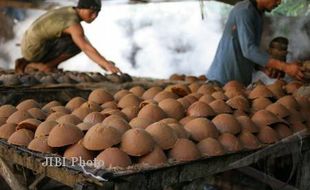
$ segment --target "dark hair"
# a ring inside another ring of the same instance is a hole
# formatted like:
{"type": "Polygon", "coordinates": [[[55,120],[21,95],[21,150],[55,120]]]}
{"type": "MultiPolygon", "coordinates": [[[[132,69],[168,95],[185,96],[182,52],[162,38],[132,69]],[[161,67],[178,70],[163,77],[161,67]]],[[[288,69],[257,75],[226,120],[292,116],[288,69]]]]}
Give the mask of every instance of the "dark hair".
{"type": "Polygon", "coordinates": [[[272,40],[270,43],[271,44],[275,42],[277,42],[283,44],[288,45],[289,42],[287,38],[280,36],[278,37],[276,37],[273,39],[272,40]]]}
{"type": "Polygon", "coordinates": [[[77,8],[91,9],[96,11],[100,11],[101,9],[101,0],[79,0],[78,3],[77,8]]]}

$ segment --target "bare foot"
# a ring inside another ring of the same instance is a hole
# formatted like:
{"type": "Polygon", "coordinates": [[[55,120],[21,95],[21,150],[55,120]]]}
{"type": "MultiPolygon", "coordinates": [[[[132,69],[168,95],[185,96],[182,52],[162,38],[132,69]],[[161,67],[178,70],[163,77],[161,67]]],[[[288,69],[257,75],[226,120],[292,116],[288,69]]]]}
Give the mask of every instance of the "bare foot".
{"type": "Polygon", "coordinates": [[[16,60],[15,63],[15,71],[17,74],[21,74],[24,73],[25,68],[30,62],[23,58],[20,58],[16,60]]]}
{"type": "Polygon", "coordinates": [[[24,71],[24,72],[29,74],[37,72],[39,72],[39,70],[28,65],[27,65],[24,71]]]}
{"type": "Polygon", "coordinates": [[[58,69],[56,68],[47,66],[46,64],[42,63],[30,63],[30,65],[29,63],[25,69],[28,72],[33,72],[38,71],[46,73],[54,72],[54,71],[58,69]]]}

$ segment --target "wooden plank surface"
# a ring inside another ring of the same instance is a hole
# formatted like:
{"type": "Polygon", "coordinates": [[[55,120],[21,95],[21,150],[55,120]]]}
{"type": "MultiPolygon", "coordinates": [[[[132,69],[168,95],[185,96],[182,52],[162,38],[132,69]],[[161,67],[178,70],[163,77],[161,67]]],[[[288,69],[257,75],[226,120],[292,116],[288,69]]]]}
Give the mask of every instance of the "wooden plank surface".
{"type": "Polygon", "coordinates": [[[301,131],[300,133],[285,139],[275,144],[257,151],[246,151],[233,154],[227,154],[222,156],[206,158],[190,162],[180,163],[165,167],[146,170],[134,171],[115,172],[110,174],[104,170],[89,170],[96,176],[101,176],[109,180],[108,182],[101,181],[91,176],[84,174],[79,166],[70,167],[70,165],[63,167],[43,167],[42,163],[45,158],[44,156],[53,156],[34,152],[24,148],[8,144],[8,143],[0,139],[0,157],[4,158],[15,164],[23,166],[37,172],[39,174],[43,174],[64,184],[73,187],[77,184],[83,184],[88,183],[99,187],[103,186],[112,187],[116,189],[162,189],[178,183],[188,182],[199,178],[206,177],[229,170],[247,166],[255,162],[259,159],[273,155],[273,150],[284,152],[281,154],[276,154],[276,156],[281,156],[292,153],[294,147],[295,151],[310,150],[310,140],[307,131],[301,131]],[[284,149],[290,150],[287,153],[284,149]],[[252,158],[253,154],[257,159],[252,158]],[[303,144],[300,144],[300,140],[302,140],[303,144]]]}
{"type": "MultiPolygon", "coordinates": [[[[70,167],[70,164],[67,164],[67,166],[60,166],[58,167],[54,166],[49,166],[45,167],[41,164],[45,161],[44,154],[38,153],[33,152],[27,149],[13,145],[9,145],[6,141],[0,140],[0,158],[4,159],[12,164],[17,164],[24,167],[36,172],[38,174],[44,174],[48,177],[71,187],[72,187],[76,184],[90,182],[94,184],[102,184],[98,180],[90,176],[85,175],[79,167],[70,167]]],[[[45,155],[51,157],[56,155],[45,155]]]]}
{"type": "Polygon", "coordinates": [[[138,189],[142,187],[148,189],[154,184],[155,189],[160,189],[170,185],[174,183],[181,183],[192,180],[210,176],[215,174],[233,169],[239,168],[251,165],[259,160],[270,156],[279,157],[296,152],[296,151],[309,150],[310,148],[310,139],[308,135],[308,131],[305,130],[300,132],[294,136],[286,138],[279,142],[257,151],[251,152],[241,152],[237,154],[226,155],[218,157],[209,158],[195,161],[187,163],[182,165],[178,165],[152,171],[144,171],[140,173],[127,174],[129,177],[123,176],[120,178],[124,181],[118,185],[120,189],[129,186],[133,189],[138,189]],[[301,144],[299,143],[302,138],[303,143],[301,144]],[[278,153],[273,154],[273,151],[278,152],[278,153]]]}
{"type": "Polygon", "coordinates": [[[20,86],[14,87],[0,87],[0,105],[7,104],[11,104],[15,105],[25,99],[32,98],[36,100],[41,103],[46,103],[53,100],[56,100],[62,103],[65,103],[74,97],[79,96],[87,99],[90,92],[97,88],[102,88],[104,89],[113,95],[113,94],[122,89],[129,89],[135,86],[141,86],[146,89],[150,88],[154,86],[158,86],[164,88],[169,85],[183,82],[168,81],[162,80],[142,79],[138,79],[131,82],[115,83],[107,81],[101,82],[95,82],[72,84],[54,84],[44,85],[44,84],[27,87],[20,86]]]}
{"type": "Polygon", "coordinates": [[[62,103],[64,103],[76,96],[80,96],[86,98],[87,98],[91,90],[88,90],[75,88],[69,87],[71,88],[43,88],[45,89],[36,88],[38,89],[24,88],[6,89],[0,88],[0,105],[9,104],[17,105],[17,104],[26,99],[34,99],[39,102],[42,103],[47,103],[51,101],[56,100],[62,103]]]}
{"type": "Polygon", "coordinates": [[[298,132],[288,137],[283,139],[276,143],[268,146],[268,147],[261,149],[250,155],[230,164],[230,167],[234,168],[237,166],[246,166],[255,163],[259,160],[263,158],[269,157],[274,157],[274,158],[286,155],[290,153],[299,152],[303,149],[301,148],[309,149],[309,143],[307,143],[309,140],[309,132],[308,128],[298,132]],[[304,139],[307,139],[305,144],[302,143],[304,143],[304,139]]]}

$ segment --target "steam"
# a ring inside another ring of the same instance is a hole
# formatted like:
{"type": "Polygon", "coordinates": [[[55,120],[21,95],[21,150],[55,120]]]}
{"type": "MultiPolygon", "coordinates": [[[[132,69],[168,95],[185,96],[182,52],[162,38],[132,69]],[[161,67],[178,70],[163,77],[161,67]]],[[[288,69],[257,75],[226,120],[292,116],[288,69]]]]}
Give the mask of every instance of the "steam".
{"type": "Polygon", "coordinates": [[[274,17],[272,21],[273,23],[274,36],[284,36],[288,38],[289,40],[289,52],[288,61],[297,60],[301,61],[305,60],[310,59],[310,16],[302,16],[300,17],[274,17]]]}
{"type": "MultiPolygon", "coordinates": [[[[223,15],[221,11],[222,7],[227,7],[227,5],[215,2],[205,2],[205,20],[201,20],[201,14],[198,2],[180,2],[178,3],[164,3],[129,5],[103,5],[103,8],[98,17],[92,24],[83,24],[86,35],[90,41],[104,57],[115,62],[121,70],[135,76],[145,76],[159,78],[166,78],[174,73],[182,73],[190,75],[200,75],[205,73],[209,67],[213,59],[222,31],[221,19],[223,15]]],[[[7,68],[13,68],[13,62],[16,58],[21,57],[20,48],[15,45],[20,43],[22,35],[26,28],[43,12],[33,10],[29,12],[30,16],[26,21],[17,24],[15,28],[17,38],[5,44],[4,47],[11,57],[10,66],[7,62],[0,59],[0,66],[7,68]]],[[[66,70],[93,71],[104,71],[94,63],[83,53],[82,53],[60,65],[60,67],[66,70]]]]}
{"type": "MultiPolygon", "coordinates": [[[[275,16],[271,18],[271,33],[265,35],[263,40],[264,45],[269,44],[270,40],[275,37],[282,36],[286,37],[289,41],[287,61],[290,62],[295,61],[299,61],[310,60],[310,16],[297,17],[275,16]]],[[[259,80],[266,84],[271,84],[277,79],[272,79],[262,72],[259,71],[252,74],[252,81],[257,81],[259,80]]],[[[292,80],[288,75],[283,79],[288,80],[292,80]]]]}
{"type": "Polygon", "coordinates": [[[29,14],[30,14],[26,20],[22,22],[17,23],[14,28],[15,38],[5,43],[0,44],[0,67],[6,69],[10,69],[14,68],[14,62],[17,58],[21,57],[20,47],[19,47],[21,40],[22,36],[25,31],[37,17],[44,13],[44,11],[30,11],[29,14]]]}

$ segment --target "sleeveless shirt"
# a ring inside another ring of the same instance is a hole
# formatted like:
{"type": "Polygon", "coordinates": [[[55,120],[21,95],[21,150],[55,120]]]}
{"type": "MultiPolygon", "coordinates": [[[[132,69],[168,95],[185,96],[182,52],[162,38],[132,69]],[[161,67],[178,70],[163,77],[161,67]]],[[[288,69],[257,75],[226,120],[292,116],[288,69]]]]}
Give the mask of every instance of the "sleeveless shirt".
{"type": "Polygon", "coordinates": [[[62,36],[64,30],[70,26],[79,23],[81,21],[77,13],[73,7],[64,7],[62,8],[56,9],[49,11],[41,16],[35,21],[32,24],[25,33],[22,40],[21,45],[22,54],[25,59],[29,61],[36,61],[41,59],[49,50],[47,46],[47,42],[52,41],[62,36]]]}

